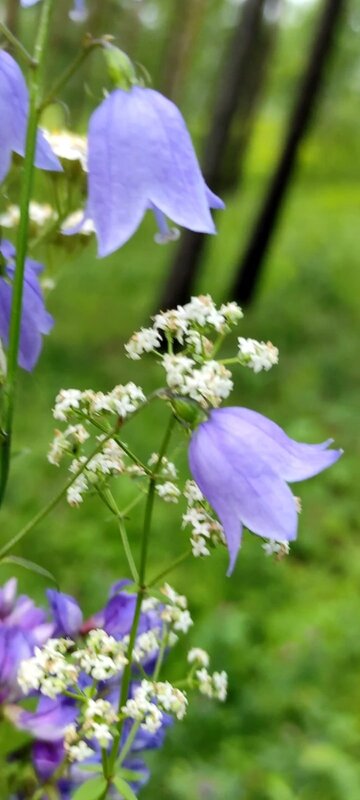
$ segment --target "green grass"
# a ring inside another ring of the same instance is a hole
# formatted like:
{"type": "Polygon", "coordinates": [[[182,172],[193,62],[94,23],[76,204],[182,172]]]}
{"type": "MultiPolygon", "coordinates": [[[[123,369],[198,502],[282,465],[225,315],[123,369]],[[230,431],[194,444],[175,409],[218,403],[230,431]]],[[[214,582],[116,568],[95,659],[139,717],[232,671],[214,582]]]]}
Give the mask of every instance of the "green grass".
{"type": "MultiPolygon", "coordinates": [[[[169,660],[170,676],[178,675],[180,660],[190,643],[209,649],[215,667],[229,670],[230,695],[225,707],[195,699],[187,719],[169,733],[164,751],[150,757],[154,778],[142,795],[145,800],[331,800],[358,800],[360,773],[359,609],[358,438],[359,359],[358,350],[360,273],[358,263],[360,236],[358,224],[359,176],[311,179],[312,148],[292,190],[268,259],[257,300],[241,325],[241,334],[272,340],[280,349],[280,365],[270,373],[257,375],[239,368],[233,400],[276,419],[293,437],[315,442],[333,436],[346,454],[332,470],[298,487],[303,503],[299,536],[288,559],[280,563],[265,558],[256,537],[246,536],[233,577],[226,579],[227,557],[221,551],[206,561],[190,561],[173,575],[174,587],[187,593],[196,624],[186,643],[179,645],[169,660]]],[[[123,344],[154,310],[173,249],[153,246],[150,218],[130,243],[108,260],[97,261],[93,245],[67,259],[57,256],[58,285],[48,300],[57,322],[35,375],[23,375],[19,386],[16,429],[16,450],[7,500],[2,516],[1,535],[3,543],[62,486],[66,473],[47,464],[46,454],[53,427],[51,407],[59,387],[108,389],[117,383],[135,379],[149,392],[159,384],[160,370],[150,361],[130,362],[124,358],[123,344]]],[[[127,573],[114,524],[93,498],[76,511],[62,503],[15,551],[55,572],[63,590],[77,595],[88,615],[103,605],[110,583],[127,573]]],[[[232,272],[264,186],[264,170],[250,170],[243,192],[228,199],[228,211],[219,218],[219,235],[209,243],[207,259],[198,287],[222,301],[231,282],[232,272]]],[[[151,570],[158,571],[183,549],[187,536],[179,530],[179,510],[158,503],[152,541],[151,570]]],[[[159,446],[163,418],[156,403],[125,431],[127,440],[144,458],[159,446]]],[[[43,600],[44,581],[18,570],[21,590],[43,600]]],[[[140,519],[137,511],[128,523],[136,552],[140,519]]],[[[117,492],[124,506],[133,490],[119,481],[117,492]]],[[[14,570],[1,566],[1,581],[14,570]]]]}

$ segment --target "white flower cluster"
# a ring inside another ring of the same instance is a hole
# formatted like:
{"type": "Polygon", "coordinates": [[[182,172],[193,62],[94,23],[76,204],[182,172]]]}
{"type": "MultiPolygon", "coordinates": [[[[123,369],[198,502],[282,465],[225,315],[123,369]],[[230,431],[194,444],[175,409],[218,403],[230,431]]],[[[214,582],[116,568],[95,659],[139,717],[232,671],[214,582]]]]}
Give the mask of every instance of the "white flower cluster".
{"type": "Polygon", "coordinates": [[[183,355],[175,355],[167,354],[163,357],[162,364],[165,370],[167,384],[172,391],[183,396],[187,396],[198,402],[204,409],[209,406],[216,407],[229,396],[233,388],[232,373],[222,364],[214,360],[209,360],[199,367],[193,359],[183,355]]]}
{"type": "MultiPolygon", "coordinates": [[[[70,506],[75,507],[83,502],[83,495],[93,487],[101,484],[107,477],[122,474],[125,469],[124,452],[114,439],[109,439],[104,441],[104,446],[102,451],[93,456],[88,463],[86,457],[82,456],[73,460],[68,469],[75,475],[86,463],[84,470],[75,480],[67,490],[67,500],[70,506]]],[[[97,437],[101,441],[103,437],[97,437]]]]}
{"type": "Polygon", "coordinates": [[[192,648],[188,653],[187,659],[189,664],[194,664],[203,667],[208,668],[210,661],[209,656],[207,652],[201,648],[192,648]]]}
{"type": "Polygon", "coordinates": [[[52,131],[44,130],[43,132],[53,151],[60,159],[80,162],[82,169],[86,172],[87,170],[87,141],[86,137],[66,130],[56,131],[52,131]]]}
{"type": "Polygon", "coordinates": [[[161,337],[157,330],[153,328],[141,328],[140,331],[134,333],[127,344],[124,346],[128,357],[134,360],[139,360],[144,353],[148,353],[153,351],[161,345],[161,337]]]}
{"type": "Polygon", "coordinates": [[[160,590],[162,594],[168,602],[164,606],[160,614],[161,618],[174,632],[186,634],[193,623],[190,613],[187,607],[187,601],[186,597],[177,593],[167,582],[160,590]]]}
{"type": "MultiPolygon", "coordinates": [[[[161,462],[160,471],[156,474],[160,477],[172,479],[177,479],[178,474],[174,463],[170,461],[163,455],[161,462]]],[[[148,467],[156,467],[158,462],[159,457],[159,453],[153,453],[148,460],[148,467]]]]}
{"type": "Polygon", "coordinates": [[[276,555],[280,559],[286,555],[288,555],[290,551],[290,547],[288,541],[278,541],[274,539],[271,539],[261,545],[266,555],[269,556],[276,555]]]}
{"type": "Polygon", "coordinates": [[[182,720],[186,713],[188,701],[185,693],[173,686],[168,682],[152,682],[144,679],[135,690],[133,697],[129,699],[122,709],[122,712],[125,716],[141,723],[141,726],[150,733],[155,733],[161,726],[163,719],[163,711],[174,715],[177,719],[182,720]]]}
{"type": "MultiPolygon", "coordinates": [[[[159,642],[160,630],[158,627],[157,629],[144,632],[137,637],[133,651],[133,660],[137,663],[141,663],[145,660],[156,654],[159,649],[159,642]]],[[[129,637],[125,637],[124,642],[128,643],[129,637]]]]}
{"type": "Polygon", "coordinates": [[[177,503],[181,495],[181,491],[179,489],[174,483],[170,481],[165,482],[156,484],[156,491],[160,498],[166,502],[173,503],[177,503]]]}
{"type": "Polygon", "coordinates": [[[83,392],[77,389],[70,389],[66,390],[62,389],[56,398],[53,411],[53,415],[56,420],[67,422],[73,420],[74,416],[80,414],[91,419],[103,413],[107,413],[114,414],[123,419],[132,414],[146,400],[143,390],[132,382],[122,385],[118,385],[109,393],[96,392],[92,390],[86,390],[83,392]]]}
{"type": "Polygon", "coordinates": [[[84,215],[84,209],[77,209],[68,216],[65,219],[60,229],[61,234],[68,235],[74,233],[85,236],[89,236],[95,233],[95,226],[92,219],[84,215]]]}
{"type": "Polygon", "coordinates": [[[48,455],[48,459],[50,463],[58,467],[65,454],[73,454],[76,450],[78,445],[82,444],[89,438],[89,434],[85,427],[81,424],[69,425],[65,431],[56,430],[53,442],[52,441],[48,455]]]}
{"type": "Polygon", "coordinates": [[[75,644],[69,639],[51,639],[41,648],[35,646],[34,656],[21,662],[17,678],[20,687],[25,695],[33,691],[39,691],[44,695],[53,699],[64,691],[70,686],[76,685],[79,674],[78,668],[66,657],[70,648],[75,644]]]}
{"type": "Polygon", "coordinates": [[[243,315],[241,310],[235,302],[224,304],[217,308],[210,295],[202,295],[198,297],[192,297],[190,302],[183,306],[179,306],[175,309],[161,312],[153,317],[153,327],[143,328],[134,334],[125,346],[126,354],[133,359],[138,359],[145,353],[153,351],[160,347],[162,334],[170,340],[175,340],[182,345],[185,345],[199,355],[210,356],[213,348],[212,342],[204,336],[204,332],[214,332],[218,334],[228,333],[232,325],[236,325],[243,315]]]}
{"type": "Polygon", "coordinates": [[[221,544],[225,544],[225,539],[223,529],[219,522],[213,518],[207,510],[205,500],[199,488],[195,482],[190,480],[185,483],[184,494],[188,502],[188,507],[182,518],[182,523],[183,527],[190,526],[192,530],[190,540],[194,557],[209,556],[211,552],[209,546],[213,547],[221,544]]]}
{"type": "Polygon", "coordinates": [[[112,727],[118,720],[118,716],[113,707],[108,701],[101,698],[97,699],[88,698],[84,698],[78,724],[73,723],[67,726],[64,737],[64,747],[69,761],[74,762],[80,762],[94,755],[94,750],[89,746],[85,740],[95,740],[101,748],[106,748],[113,740],[113,734],[112,727]]]}
{"type": "Polygon", "coordinates": [[[228,677],[226,671],[216,672],[210,674],[207,669],[204,667],[199,670],[197,670],[195,674],[198,684],[199,692],[212,699],[217,699],[223,702],[227,699],[228,677]]]}
{"type": "MultiPolygon", "coordinates": [[[[31,223],[38,227],[41,227],[51,220],[56,218],[56,213],[52,207],[48,204],[41,204],[36,201],[31,201],[29,205],[29,218],[31,223]]],[[[0,227],[11,228],[16,227],[20,221],[20,208],[16,205],[9,205],[4,213],[0,214],[0,227]]]]}
{"type": "Polygon", "coordinates": [[[273,366],[278,363],[279,353],[278,349],[270,342],[265,343],[249,338],[238,337],[238,343],[239,351],[238,356],[242,365],[249,367],[256,373],[264,370],[268,371],[273,366]]]}
{"type": "Polygon", "coordinates": [[[100,681],[107,680],[122,672],[124,667],[127,663],[125,652],[126,646],[124,641],[118,642],[111,636],[101,629],[95,629],[90,631],[87,637],[83,648],[78,650],[73,653],[73,658],[78,664],[80,668],[95,680],[100,681]]]}

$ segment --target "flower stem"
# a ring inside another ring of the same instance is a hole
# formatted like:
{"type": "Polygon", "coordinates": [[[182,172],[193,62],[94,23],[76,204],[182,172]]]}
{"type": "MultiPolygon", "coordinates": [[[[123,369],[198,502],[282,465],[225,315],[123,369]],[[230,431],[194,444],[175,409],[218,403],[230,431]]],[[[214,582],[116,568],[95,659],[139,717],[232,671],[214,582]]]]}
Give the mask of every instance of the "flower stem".
{"type": "MultiPolygon", "coordinates": [[[[128,697],[131,678],[132,664],[132,657],[135,644],[141,613],[142,602],[146,592],[146,573],[149,539],[150,535],[155,496],[155,491],[157,475],[161,467],[162,460],[166,452],[176,420],[173,413],[170,418],[158,456],[157,462],[150,478],[144,517],[139,572],[139,585],[134,616],[131,629],[128,649],[126,655],[128,662],[124,670],[122,681],[119,704],[119,713],[126,702],[128,697]]],[[[108,777],[112,775],[117,757],[118,750],[121,738],[124,720],[122,720],[119,725],[117,735],[114,739],[113,746],[109,757],[108,764],[109,774],[104,777],[108,777]]]]}
{"type": "Polygon", "coordinates": [[[34,66],[34,60],[30,53],[26,49],[18,39],[12,32],[5,23],[0,22],[0,32],[17,53],[24,59],[29,66],[34,66]]]}
{"type": "Polygon", "coordinates": [[[192,551],[189,547],[186,551],[185,551],[173,561],[169,565],[169,566],[159,573],[147,584],[147,589],[155,585],[159,582],[178,566],[186,560],[190,556],[192,551]]]}
{"type": "Polygon", "coordinates": [[[134,559],[127,533],[123,515],[117,506],[115,499],[110,490],[106,489],[103,491],[99,491],[99,495],[109,510],[113,513],[117,520],[120,534],[125,554],[132,577],[137,586],[139,582],[139,576],[134,559]]]}
{"type": "Polygon", "coordinates": [[[34,161],[36,146],[37,130],[40,112],[40,104],[42,89],[42,79],[51,15],[55,0],[44,0],[41,11],[39,25],[34,52],[34,58],[30,72],[29,89],[29,108],[22,184],[20,198],[20,220],[17,238],[16,267],[13,283],[11,315],[9,333],[8,362],[8,371],[4,394],[4,427],[0,458],[0,504],[2,503],[6,489],[10,464],[11,444],[18,365],[18,357],[22,311],[23,287],[28,238],[29,220],[29,206],[32,192],[34,172],[34,161]]]}
{"type": "Polygon", "coordinates": [[[43,110],[55,100],[57,99],[58,94],[82,65],[92,51],[96,48],[105,46],[105,41],[102,39],[93,39],[89,33],[84,38],[81,49],[69,66],[65,69],[41,103],[40,110],[43,110]]]}

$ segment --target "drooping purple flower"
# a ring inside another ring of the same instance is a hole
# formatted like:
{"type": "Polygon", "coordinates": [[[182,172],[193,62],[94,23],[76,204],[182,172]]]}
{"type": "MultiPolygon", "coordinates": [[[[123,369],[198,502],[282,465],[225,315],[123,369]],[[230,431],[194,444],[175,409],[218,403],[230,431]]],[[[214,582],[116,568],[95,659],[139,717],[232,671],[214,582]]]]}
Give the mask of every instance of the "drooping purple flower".
{"type": "Polygon", "coordinates": [[[223,526],[230,556],[228,575],[232,572],[241,542],[243,525],[260,536],[280,542],[289,542],[297,537],[297,511],[294,497],[287,484],[310,478],[333,464],[340,456],[343,451],[327,449],[332,440],[316,445],[301,444],[289,438],[279,426],[259,413],[245,408],[229,407],[211,411],[207,420],[199,425],[192,437],[189,450],[189,461],[191,473],[203,494],[215,511],[223,526]]]}
{"type": "MultiPolygon", "coordinates": [[[[18,361],[20,366],[30,372],[35,366],[40,354],[42,346],[42,335],[49,333],[54,323],[52,316],[46,310],[38,276],[43,271],[43,266],[37,262],[27,258],[25,265],[21,326],[20,331],[20,343],[18,361]]],[[[12,244],[3,239],[0,243],[0,253],[5,260],[5,266],[2,273],[0,265],[0,336],[6,347],[8,342],[12,297],[12,283],[15,271],[15,250],[12,244]]]]}
{"type": "MultiPolygon", "coordinates": [[[[10,167],[12,151],[24,157],[25,151],[28,110],[29,103],[27,86],[23,75],[16,61],[5,51],[0,50],[0,117],[1,121],[0,130],[0,182],[4,179],[10,167]]],[[[40,129],[37,136],[37,144],[35,158],[35,165],[40,168],[52,171],[62,171],[61,165],[40,129]]]]}
{"type": "Polygon", "coordinates": [[[41,646],[54,632],[54,627],[53,623],[47,621],[47,616],[44,610],[36,606],[31,598],[25,595],[21,595],[17,596],[17,580],[12,577],[0,590],[0,631],[3,627],[19,629],[27,634],[32,645],[37,645],[41,646]]]}
{"type": "Polygon", "coordinates": [[[6,702],[12,703],[23,696],[17,681],[17,675],[21,661],[31,657],[34,649],[30,637],[20,628],[15,626],[11,627],[2,626],[0,629],[0,705],[6,702]]]}
{"type": "Polygon", "coordinates": [[[174,237],[174,232],[169,230],[166,218],[173,220],[176,224],[197,232],[216,233],[209,208],[223,208],[223,202],[208,189],[204,181],[188,131],[181,113],[173,103],[158,92],[151,89],[135,86],[129,91],[118,89],[112,92],[93,113],[89,125],[89,197],[86,215],[93,220],[98,240],[100,257],[106,256],[120,247],[134,234],[147,210],[153,210],[159,229],[157,240],[161,242],[174,237]]]}
{"type": "MultiPolygon", "coordinates": [[[[73,9],[69,13],[69,17],[74,21],[78,22],[82,22],[86,20],[88,16],[88,12],[86,6],[86,0],[74,0],[73,9]]],[[[37,4],[40,0],[20,0],[21,6],[26,8],[37,4]]]]}
{"type": "Polygon", "coordinates": [[[47,596],[52,612],[53,618],[55,622],[55,630],[53,635],[56,637],[66,637],[73,638],[79,635],[83,620],[83,614],[77,602],[72,596],[50,589],[47,592],[47,596]]]}

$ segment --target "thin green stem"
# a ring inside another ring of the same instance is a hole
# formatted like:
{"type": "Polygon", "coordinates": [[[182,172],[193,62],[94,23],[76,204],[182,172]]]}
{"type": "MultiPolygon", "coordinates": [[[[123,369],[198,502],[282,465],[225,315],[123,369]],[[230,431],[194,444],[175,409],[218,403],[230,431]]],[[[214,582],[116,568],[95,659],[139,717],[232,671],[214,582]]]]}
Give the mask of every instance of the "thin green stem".
{"type": "Polygon", "coordinates": [[[54,4],[54,0],[44,0],[41,11],[38,32],[34,52],[34,62],[30,72],[29,89],[29,108],[22,184],[20,198],[20,220],[17,238],[16,264],[12,290],[12,302],[9,335],[8,360],[8,370],[4,396],[4,427],[1,448],[0,475],[0,505],[4,497],[9,473],[13,422],[18,365],[18,353],[19,349],[25,264],[27,249],[29,225],[29,206],[31,198],[33,183],[37,130],[40,112],[40,101],[42,89],[42,79],[51,14],[54,4]]]}
{"type": "Polygon", "coordinates": [[[160,647],[153,674],[152,679],[153,681],[157,681],[159,677],[163,662],[165,654],[169,639],[169,631],[165,628],[163,636],[160,645],[160,647]]]}
{"type": "Polygon", "coordinates": [[[190,556],[192,552],[190,548],[189,548],[179,556],[173,561],[163,570],[147,583],[147,589],[155,585],[162,580],[171,572],[178,566],[186,560],[190,556]]]}
{"type": "Polygon", "coordinates": [[[104,46],[104,41],[100,39],[93,39],[89,34],[84,39],[82,48],[68,67],[62,73],[42,102],[40,108],[41,112],[43,110],[55,100],[56,100],[59,93],[83,64],[89,55],[95,48],[104,46]]]}
{"type": "MultiPolygon", "coordinates": [[[[143,599],[146,593],[146,585],[145,585],[148,550],[155,496],[156,479],[161,466],[162,460],[166,452],[176,420],[172,413],[168,423],[155,467],[150,478],[144,517],[139,572],[139,586],[127,653],[127,663],[123,675],[119,703],[119,713],[126,702],[128,697],[132,668],[132,657],[135,644],[141,613],[143,599]]],[[[109,758],[109,767],[111,775],[115,765],[118,750],[121,739],[124,721],[119,722],[118,733],[114,740],[112,749],[109,758]]]]}
{"type": "Polygon", "coordinates": [[[114,497],[109,489],[105,489],[104,491],[99,491],[99,495],[108,508],[114,515],[116,517],[125,554],[132,577],[135,583],[138,584],[139,580],[139,576],[132,552],[125,525],[123,516],[121,512],[118,508],[114,497]]]}
{"type": "Polygon", "coordinates": [[[137,720],[133,725],[128,736],[126,741],[123,747],[120,752],[117,763],[119,767],[123,762],[130,751],[141,723],[137,720]]]}
{"type": "Polygon", "coordinates": [[[76,473],[75,472],[62,488],[59,493],[52,498],[49,503],[38,512],[0,551],[0,560],[9,553],[11,549],[29,533],[40,521],[44,519],[65,495],[67,491],[78,477],[80,476],[94,456],[101,451],[107,439],[111,438],[114,432],[109,432],[106,438],[102,440],[96,448],[92,452],[76,473]]]}
{"type": "Polygon", "coordinates": [[[13,48],[26,62],[29,66],[33,67],[35,63],[33,58],[31,55],[17,38],[8,27],[5,23],[0,23],[0,32],[13,48]]]}

